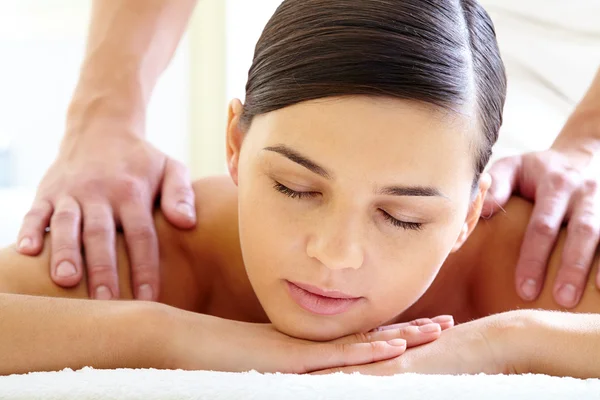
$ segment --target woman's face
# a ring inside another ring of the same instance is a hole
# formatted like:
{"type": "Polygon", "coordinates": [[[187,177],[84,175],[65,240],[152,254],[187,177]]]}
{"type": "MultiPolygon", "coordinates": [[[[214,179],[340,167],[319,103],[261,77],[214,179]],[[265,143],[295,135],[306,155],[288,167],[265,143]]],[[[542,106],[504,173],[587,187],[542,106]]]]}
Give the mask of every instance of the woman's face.
{"type": "MultiPolygon", "coordinates": [[[[460,246],[474,226],[479,215],[480,201],[473,201],[472,190],[474,156],[478,135],[473,117],[444,114],[411,101],[358,96],[313,100],[255,117],[248,132],[243,133],[237,127],[241,109],[240,102],[232,102],[228,132],[228,155],[230,171],[239,188],[239,218],[241,247],[247,272],[254,290],[271,321],[280,330],[293,336],[315,340],[328,340],[352,333],[368,331],[391,320],[419,299],[432,282],[449,253],[460,246]]],[[[485,192],[487,184],[480,184],[477,199],[485,192]]]]}

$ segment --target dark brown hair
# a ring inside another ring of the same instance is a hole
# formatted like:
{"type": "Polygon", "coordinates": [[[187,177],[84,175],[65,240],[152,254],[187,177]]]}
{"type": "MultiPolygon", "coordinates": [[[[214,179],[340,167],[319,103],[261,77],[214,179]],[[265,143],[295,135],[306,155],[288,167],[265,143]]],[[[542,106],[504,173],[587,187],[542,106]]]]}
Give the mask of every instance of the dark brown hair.
{"type": "Polygon", "coordinates": [[[384,96],[419,101],[444,109],[454,111],[475,106],[483,139],[477,146],[475,164],[475,183],[488,162],[502,122],[502,113],[506,90],[506,77],[496,40],[493,24],[488,15],[476,0],[284,0],[266,26],[256,46],[253,63],[249,71],[243,115],[240,122],[243,129],[248,128],[254,116],[286,107],[304,101],[332,96],[355,95],[384,96]]]}

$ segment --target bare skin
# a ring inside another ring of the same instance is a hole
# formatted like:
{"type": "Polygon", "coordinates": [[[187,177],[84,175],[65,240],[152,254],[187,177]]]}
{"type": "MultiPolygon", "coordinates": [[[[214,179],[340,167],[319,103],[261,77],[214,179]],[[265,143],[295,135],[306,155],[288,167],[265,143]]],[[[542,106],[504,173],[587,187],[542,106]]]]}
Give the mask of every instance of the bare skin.
{"type": "MultiPolygon", "coordinates": [[[[383,98],[351,97],[310,101],[257,116],[246,133],[240,130],[241,102],[231,102],[227,135],[227,156],[231,178],[211,177],[195,183],[196,211],[201,221],[193,231],[177,231],[158,211],[154,216],[160,244],[161,304],[94,302],[19,296],[23,294],[86,299],[89,295],[85,280],[71,290],[57,287],[48,275],[53,242],[49,236],[39,257],[25,257],[12,248],[0,251],[0,293],[0,313],[12,328],[0,330],[0,353],[11,356],[0,372],[97,365],[104,367],[139,366],[237,371],[252,368],[269,371],[307,372],[347,365],[368,368],[395,365],[391,360],[413,360],[411,368],[386,369],[383,373],[447,367],[439,372],[541,372],[583,377],[600,375],[595,362],[579,354],[597,354],[598,315],[570,318],[570,325],[547,323],[547,314],[499,314],[494,318],[485,316],[523,306],[512,287],[514,266],[532,206],[516,198],[508,203],[506,212],[476,227],[489,180],[485,173],[473,187],[472,145],[479,133],[468,114],[454,117],[409,101],[383,98]],[[358,299],[348,311],[326,316],[303,309],[288,292],[290,280],[342,291],[358,299]],[[442,322],[425,338],[387,330],[369,333],[373,328],[440,314],[453,314],[460,323],[480,317],[441,334],[442,322]],[[530,369],[539,351],[520,327],[530,327],[550,362],[530,369]],[[567,339],[580,345],[567,358],[554,352],[567,339]],[[436,363],[414,361],[415,355],[434,349],[436,363]],[[480,352],[482,334],[501,350],[480,352]],[[328,342],[333,356],[325,356],[315,342],[328,342]],[[340,340],[358,345],[358,354],[340,347],[340,340]],[[451,361],[477,358],[463,366],[444,362],[444,356],[451,361]],[[20,350],[24,345],[37,351],[24,358],[20,350]],[[401,347],[389,342],[391,338],[402,338],[401,347]],[[439,338],[431,345],[409,348],[439,338]]],[[[129,257],[122,237],[117,238],[117,259],[121,288],[126,298],[131,298],[129,257]]],[[[587,290],[575,312],[599,312],[600,308],[596,290],[587,290]]],[[[532,307],[558,310],[547,291],[532,307]]],[[[550,262],[552,280],[562,252],[562,236],[550,262]]]]}
{"type": "MultiPolygon", "coordinates": [[[[157,211],[154,217],[160,244],[161,303],[200,313],[247,322],[269,322],[247,278],[239,245],[239,234],[237,226],[237,189],[228,176],[208,178],[195,182],[193,186],[196,197],[196,209],[201,221],[195,229],[187,231],[178,230],[168,223],[161,212],[157,211]]],[[[515,197],[507,204],[506,213],[497,215],[488,221],[481,221],[462,249],[448,258],[435,281],[423,297],[398,317],[397,322],[428,316],[451,314],[458,323],[500,312],[522,308],[540,308],[550,310],[565,310],[553,301],[551,286],[546,285],[540,297],[533,303],[522,301],[513,287],[514,264],[519,255],[519,247],[533,207],[529,202],[515,197]]],[[[0,282],[2,292],[74,298],[89,298],[85,280],[74,288],[62,288],[53,284],[47,272],[52,243],[47,238],[43,251],[38,257],[20,256],[13,247],[0,251],[0,282]]],[[[119,235],[117,248],[120,289],[126,299],[131,299],[130,268],[123,237],[119,235]]],[[[592,273],[581,302],[572,312],[600,312],[600,294],[595,289],[592,273]]],[[[548,279],[552,283],[558,269],[566,232],[563,231],[551,257],[548,279]]]]}

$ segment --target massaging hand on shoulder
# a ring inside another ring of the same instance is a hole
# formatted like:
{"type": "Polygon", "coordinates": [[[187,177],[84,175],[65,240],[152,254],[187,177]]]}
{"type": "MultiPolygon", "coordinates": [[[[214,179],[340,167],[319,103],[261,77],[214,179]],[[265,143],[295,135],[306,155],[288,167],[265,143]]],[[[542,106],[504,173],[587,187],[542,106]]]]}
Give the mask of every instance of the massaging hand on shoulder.
{"type": "Polygon", "coordinates": [[[158,78],[168,63],[195,5],[195,0],[159,1],[114,0],[94,2],[88,41],[88,48],[79,82],[69,108],[66,133],[57,158],[41,182],[34,202],[22,225],[18,238],[19,250],[22,254],[37,255],[41,251],[45,229],[49,225],[52,231],[52,256],[50,270],[52,278],[59,286],[70,287],[80,282],[85,264],[88,276],[89,291],[97,299],[119,298],[115,252],[115,230],[122,227],[127,243],[132,269],[133,291],[138,299],[157,300],[159,287],[158,246],[152,213],[157,195],[161,194],[161,208],[167,220],[182,229],[194,227],[195,221],[194,195],[186,167],[152,147],[144,138],[146,106],[158,78]],[[81,255],[81,245],[85,248],[85,261],[81,255]]]}
{"type": "MultiPolygon", "coordinates": [[[[533,213],[526,232],[516,272],[517,291],[524,300],[535,300],[541,291],[547,266],[547,261],[564,220],[568,223],[566,243],[561,265],[553,289],[555,300],[561,305],[568,308],[576,306],[581,297],[600,238],[600,193],[597,188],[600,181],[600,172],[597,167],[588,168],[600,148],[600,70],[594,83],[566,124],[550,150],[522,155],[499,160],[490,170],[493,181],[482,212],[482,217],[488,217],[499,210],[508,200],[513,192],[535,201],[533,213]]],[[[600,289],[600,271],[596,279],[596,285],[600,289]]]]}
{"type": "Polygon", "coordinates": [[[455,326],[443,332],[439,339],[431,343],[408,350],[402,355],[392,359],[361,366],[354,366],[324,370],[313,373],[320,374],[339,372],[349,373],[356,372],[371,375],[393,375],[401,373],[451,374],[513,374],[536,373],[558,376],[570,376],[578,378],[592,378],[600,376],[600,365],[596,362],[600,349],[600,344],[597,339],[600,332],[600,314],[582,314],[535,310],[519,310],[497,314],[455,326]]]}

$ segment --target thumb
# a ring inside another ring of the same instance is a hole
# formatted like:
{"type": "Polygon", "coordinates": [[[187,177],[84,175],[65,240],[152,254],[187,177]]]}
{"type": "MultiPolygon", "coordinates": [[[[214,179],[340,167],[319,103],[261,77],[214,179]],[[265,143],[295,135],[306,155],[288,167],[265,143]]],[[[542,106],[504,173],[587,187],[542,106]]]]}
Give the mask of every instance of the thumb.
{"type": "Polygon", "coordinates": [[[165,173],[162,186],[161,203],[161,208],[168,221],[177,227],[183,229],[193,228],[196,223],[195,196],[191,184],[187,167],[179,161],[168,158],[165,168],[165,173]]]}
{"type": "Polygon", "coordinates": [[[481,215],[485,218],[489,218],[493,215],[506,204],[512,194],[516,189],[518,176],[521,170],[522,164],[522,156],[518,155],[499,160],[490,168],[489,173],[492,179],[492,183],[486,195],[482,209],[481,215]]]}

